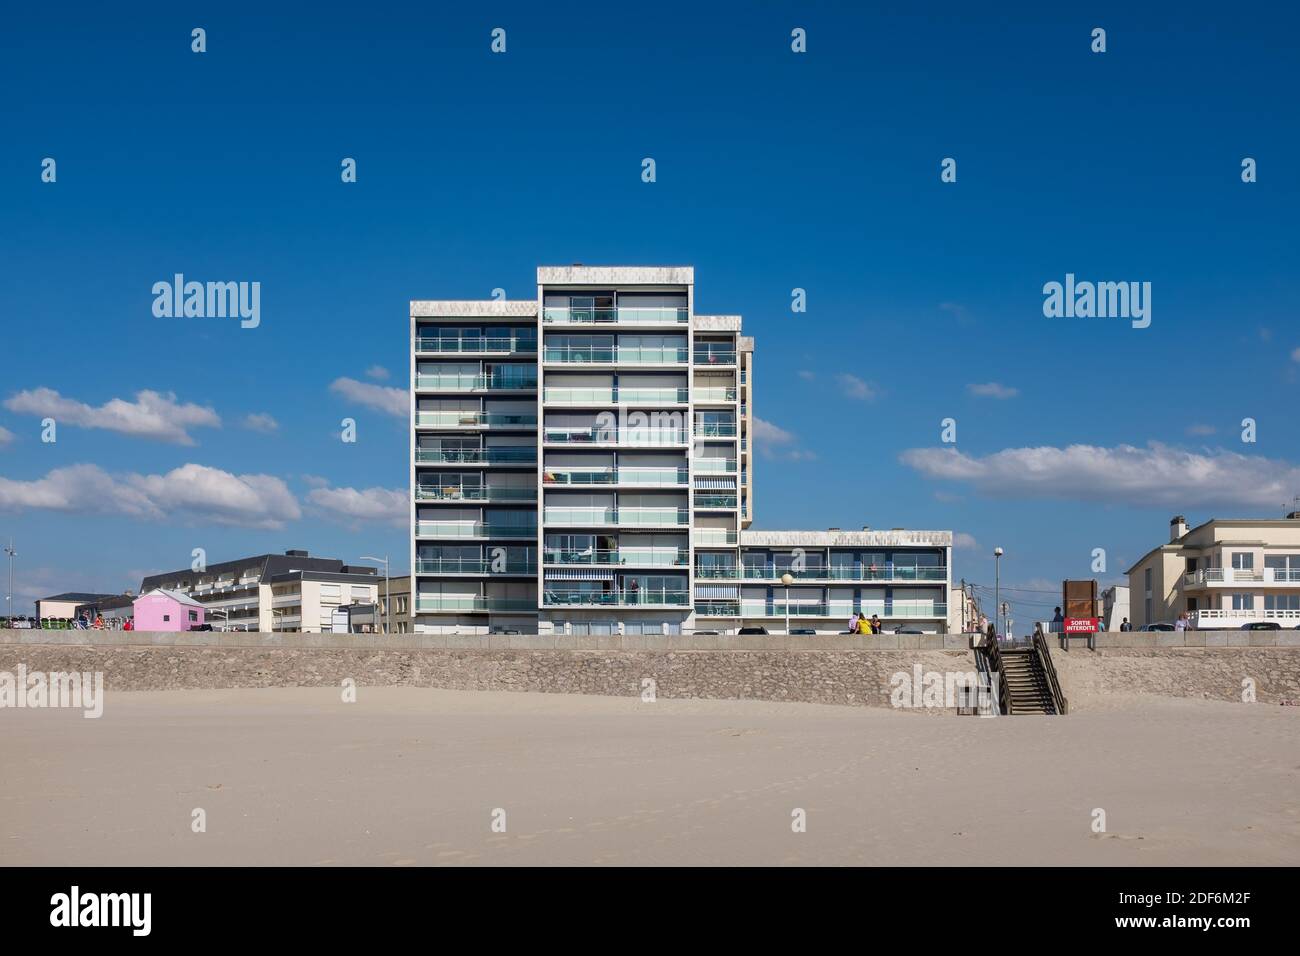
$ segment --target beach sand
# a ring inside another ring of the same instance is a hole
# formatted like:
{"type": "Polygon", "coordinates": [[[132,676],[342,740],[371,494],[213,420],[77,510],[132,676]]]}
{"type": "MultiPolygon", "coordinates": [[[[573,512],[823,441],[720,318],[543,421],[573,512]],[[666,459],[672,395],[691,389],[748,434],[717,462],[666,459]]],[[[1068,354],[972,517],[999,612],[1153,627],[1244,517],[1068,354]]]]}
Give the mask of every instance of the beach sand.
{"type": "Polygon", "coordinates": [[[1170,699],[1096,698],[1067,717],[973,718],[794,703],[676,700],[360,687],[356,703],[344,704],[335,688],[110,692],[102,719],[87,720],[74,710],[0,710],[0,865],[567,865],[995,865],[1018,864],[1149,865],[1300,864],[1300,708],[1170,699]],[[206,833],[191,832],[193,809],[206,812],[206,833]],[[806,832],[791,831],[796,808],[806,812],[806,832]],[[1105,811],[1106,833],[1092,831],[1097,808],[1105,811]],[[496,809],[505,813],[506,833],[491,829],[496,809]]]}

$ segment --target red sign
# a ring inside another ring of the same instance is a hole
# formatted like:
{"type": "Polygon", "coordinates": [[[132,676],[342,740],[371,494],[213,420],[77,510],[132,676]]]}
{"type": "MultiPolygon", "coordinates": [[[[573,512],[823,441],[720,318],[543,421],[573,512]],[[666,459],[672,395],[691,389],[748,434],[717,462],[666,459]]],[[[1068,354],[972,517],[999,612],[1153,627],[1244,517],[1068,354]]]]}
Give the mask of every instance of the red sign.
{"type": "Polygon", "coordinates": [[[1064,633],[1092,633],[1097,631],[1100,620],[1099,618],[1065,618],[1063,629],[1064,633]]]}

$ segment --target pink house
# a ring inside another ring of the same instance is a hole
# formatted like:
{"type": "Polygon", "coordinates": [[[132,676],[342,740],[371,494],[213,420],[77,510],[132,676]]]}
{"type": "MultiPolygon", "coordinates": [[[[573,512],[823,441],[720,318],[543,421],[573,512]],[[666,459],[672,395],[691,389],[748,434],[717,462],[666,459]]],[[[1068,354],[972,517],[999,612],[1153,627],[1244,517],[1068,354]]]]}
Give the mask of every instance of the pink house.
{"type": "Polygon", "coordinates": [[[205,623],[204,606],[187,595],[177,591],[156,588],[134,599],[134,630],[139,631],[185,631],[194,630],[205,623]]]}

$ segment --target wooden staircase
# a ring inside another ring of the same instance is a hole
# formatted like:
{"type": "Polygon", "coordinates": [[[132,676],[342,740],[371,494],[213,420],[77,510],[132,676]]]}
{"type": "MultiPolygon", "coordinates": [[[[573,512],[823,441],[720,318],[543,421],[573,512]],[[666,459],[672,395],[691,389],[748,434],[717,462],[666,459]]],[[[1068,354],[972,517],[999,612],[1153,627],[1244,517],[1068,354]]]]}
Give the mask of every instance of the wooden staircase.
{"type": "Polygon", "coordinates": [[[999,713],[1009,715],[1035,714],[1046,715],[1063,715],[1068,713],[1068,703],[1061,688],[1051,659],[1050,648],[1044,635],[1036,633],[1029,645],[1000,644],[995,640],[991,642],[986,638],[976,649],[976,654],[982,657],[977,662],[983,672],[997,677],[999,713]]]}

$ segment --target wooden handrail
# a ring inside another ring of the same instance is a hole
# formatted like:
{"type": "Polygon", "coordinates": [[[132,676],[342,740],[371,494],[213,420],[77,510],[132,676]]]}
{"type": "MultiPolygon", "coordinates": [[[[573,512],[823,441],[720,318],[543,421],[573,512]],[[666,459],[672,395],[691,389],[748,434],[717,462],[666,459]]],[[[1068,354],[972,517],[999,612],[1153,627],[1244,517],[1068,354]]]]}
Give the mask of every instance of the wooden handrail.
{"type": "Polygon", "coordinates": [[[1051,658],[1050,649],[1045,636],[1040,631],[1036,631],[1033,636],[1034,648],[1046,677],[1056,710],[1059,715],[1064,715],[1068,713],[1068,702],[1063,692],[1051,658]]]}
{"type": "Polygon", "coordinates": [[[1000,651],[996,637],[990,638],[986,633],[981,635],[981,642],[979,646],[983,651],[985,659],[991,673],[997,673],[998,685],[996,689],[998,710],[1000,714],[1012,714],[1011,703],[1006,676],[1002,664],[1000,651]]]}

